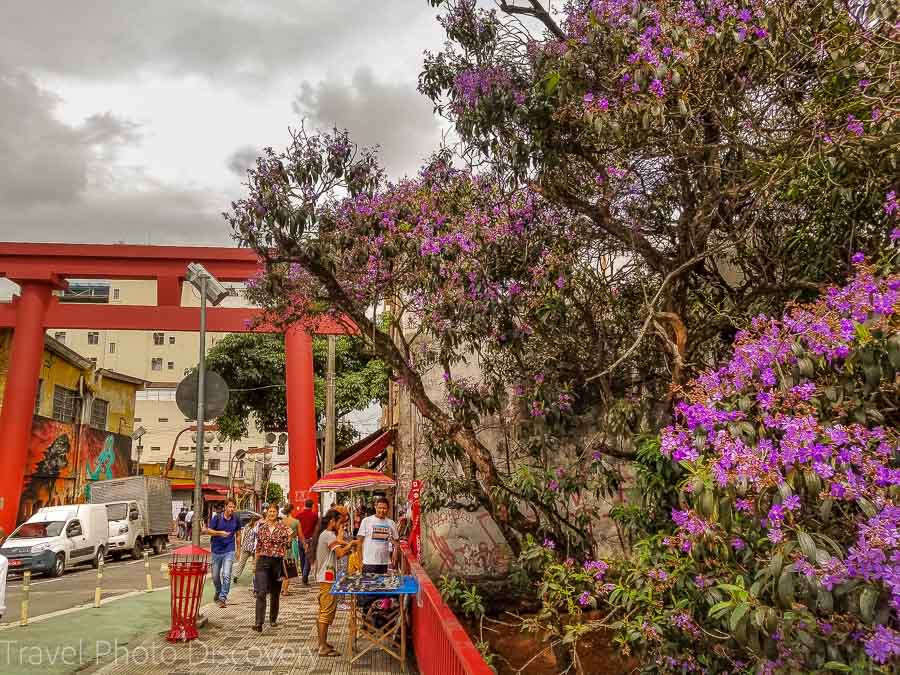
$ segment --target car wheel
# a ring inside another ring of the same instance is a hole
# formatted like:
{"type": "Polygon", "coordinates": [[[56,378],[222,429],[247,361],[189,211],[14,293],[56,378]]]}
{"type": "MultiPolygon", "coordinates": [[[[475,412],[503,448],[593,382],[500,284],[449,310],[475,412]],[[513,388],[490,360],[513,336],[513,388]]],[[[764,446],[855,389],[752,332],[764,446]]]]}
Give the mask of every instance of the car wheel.
{"type": "Polygon", "coordinates": [[[96,570],[99,566],[101,561],[105,556],[105,551],[103,547],[99,547],[95,556],[92,562],[92,567],[96,570]]]}
{"type": "Polygon", "coordinates": [[[142,558],[143,554],[143,547],[142,540],[139,538],[137,538],[133,547],[131,555],[134,560],[138,560],[142,558]]]}
{"type": "Polygon", "coordinates": [[[60,577],[64,574],[65,570],[65,557],[63,553],[59,553],[56,557],[54,563],[54,567],[48,574],[53,577],[60,577]]]}
{"type": "Polygon", "coordinates": [[[120,561],[122,557],[122,553],[119,551],[114,551],[110,554],[113,561],[120,561]]]}
{"type": "Polygon", "coordinates": [[[152,547],[154,555],[159,555],[163,550],[163,546],[161,541],[159,537],[153,539],[152,547]]]}

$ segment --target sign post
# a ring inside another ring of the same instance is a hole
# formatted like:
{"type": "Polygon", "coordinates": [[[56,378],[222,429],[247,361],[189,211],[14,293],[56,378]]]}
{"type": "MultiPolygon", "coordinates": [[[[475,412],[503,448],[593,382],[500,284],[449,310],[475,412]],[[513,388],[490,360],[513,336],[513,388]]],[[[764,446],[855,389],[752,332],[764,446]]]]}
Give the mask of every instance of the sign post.
{"type": "Polygon", "coordinates": [[[416,560],[420,559],[421,547],[421,522],[420,501],[422,485],[422,481],[414,479],[411,483],[408,499],[410,507],[411,527],[409,539],[411,552],[416,560]]]}

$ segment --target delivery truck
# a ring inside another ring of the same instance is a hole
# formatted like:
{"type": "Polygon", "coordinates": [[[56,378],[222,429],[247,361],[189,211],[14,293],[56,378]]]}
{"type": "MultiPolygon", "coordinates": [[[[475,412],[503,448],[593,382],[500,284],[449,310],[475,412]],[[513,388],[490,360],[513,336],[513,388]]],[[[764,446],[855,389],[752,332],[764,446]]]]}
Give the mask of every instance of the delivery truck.
{"type": "Polygon", "coordinates": [[[99,481],[91,484],[90,503],[106,505],[109,528],[108,552],[115,560],[129,554],[136,559],[141,557],[145,549],[152,549],[154,554],[159,554],[167,548],[172,521],[172,505],[171,486],[167,479],[156,476],[135,476],[99,481]]]}

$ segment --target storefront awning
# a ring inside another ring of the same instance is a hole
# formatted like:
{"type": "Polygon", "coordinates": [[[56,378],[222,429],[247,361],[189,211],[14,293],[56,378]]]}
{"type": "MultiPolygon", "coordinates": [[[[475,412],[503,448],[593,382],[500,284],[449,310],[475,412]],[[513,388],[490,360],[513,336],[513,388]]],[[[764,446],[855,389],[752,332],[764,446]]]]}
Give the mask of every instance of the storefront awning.
{"type": "Polygon", "coordinates": [[[226,495],[220,494],[204,494],[203,497],[204,501],[211,502],[220,502],[226,500],[226,495]]]}
{"type": "MultiPolygon", "coordinates": [[[[362,467],[380,455],[393,440],[394,436],[394,429],[387,429],[371,435],[362,441],[368,441],[360,448],[334,466],[334,469],[342,468],[351,466],[358,467],[362,467]]],[[[359,446],[360,442],[354,445],[359,446]]]]}

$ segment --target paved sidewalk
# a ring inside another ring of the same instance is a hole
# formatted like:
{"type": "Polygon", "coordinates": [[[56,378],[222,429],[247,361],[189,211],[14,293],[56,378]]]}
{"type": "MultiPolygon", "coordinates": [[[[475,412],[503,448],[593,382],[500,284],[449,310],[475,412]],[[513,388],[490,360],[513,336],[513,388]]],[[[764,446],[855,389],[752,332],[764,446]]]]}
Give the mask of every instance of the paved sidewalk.
{"type": "MultiPolygon", "coordinates": [[[[208,623],[200,632],[200,639],[183,645],[166,642],[163,633],[154,635],[121,651],[116,661],[99,670],[89,671],[97,675],[220,675],[259,673],[274,675],[333,675],[354,673],[380,675],[401,674],[400,664],[383,653],[370,652],[350,666],[346,656],[348,632],[348,610],[339,609],[336,620],[329,632],[329,640],[343,655],[339,657],[319,657],[317,653],[316,622],[317,590],[315,586],[306,589],[296,583],[292,584],[292,595],[281,599],[278,627],[273,629],[266,623],[262,635],[252,631],[255,600],[246,583],[232,587],[230,603],[223,609],[211,604],[204,606],[202,612],[208,619],[208,623]]],[[[414,658],[409,657],[407,672],[416,673],[414,658]]]]}

